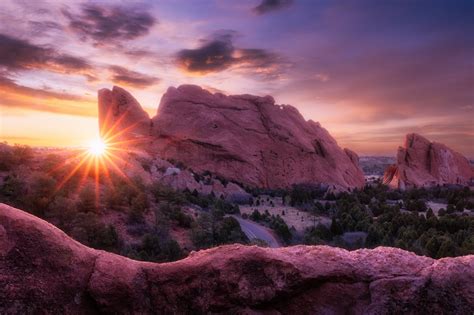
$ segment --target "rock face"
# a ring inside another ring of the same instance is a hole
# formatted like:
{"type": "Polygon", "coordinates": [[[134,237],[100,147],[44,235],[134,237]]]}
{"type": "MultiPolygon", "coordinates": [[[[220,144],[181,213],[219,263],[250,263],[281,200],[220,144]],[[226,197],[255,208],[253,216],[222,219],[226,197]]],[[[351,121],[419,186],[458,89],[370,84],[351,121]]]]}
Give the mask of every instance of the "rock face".
{"type": "Polygon", "coordinates": [[[187,170],[182,170],[173,166],[168,162],[162,160],[160,164],[169,166],[161,168],[162,172],[156,168],[153,168],[151,174],[152,180],[159,182],[176,190],[188,190],[192,192],[195,191],[202,195],[209,195],[212,193],[218,198],[222,198],[230,202],[241,203],[247,203],[252,196],[239,186],[234,183],[230,182],[224,185],[221,181],[210,176],[206,177],[205,180],[197,180],[193,174],[187,170]]]}
{"type": "Polygon", "coordinates": [[[406,136],[404,147],[399,147],[397,155],[397,162],[387,168],[384,174],[383,182],[394,188],[404,189],[411,187],[426,187],[447,184],[453,184],[468,185],[474,177],[474,170],[470,165],[468,160],[459,153],[440,143],[432,142],[421,136],[413,133],[406,136]]]}
{"type": "Polygon", "coordinates": [[[127,139],[134,138],[145,135],[149,132],[151,125],[151,121],[148,114],[142,108],[133,96],[128,92],[120,87],[114,86],[112,90],[104,89],[99,90],[98,94],[99,124],[101,136],[115,143],[119,139],[127,139]]]}
{"type": "Polygon", "coordinates": [[[52,225],[22,211],[0,204],[0,314],[91,314],[102,313],[125,314],[191,314],[213,313],[260,314],[406,314],[470,314],[474,306],[474,256],[468,256],[435,260],[397,249],[381,247],[373,250],[348,251],[324,246],[300,246],[276,249],[231,245],[198,252],[183,260],[172,263],[158,264],[134,261],[117,255],[88,248],[74,241],[52,225]]]}
{"type": "Polygon", "coordinates": [[[359,167],[357,154],[349,150],[342,150],[328,132],[317,123],[312,121],[306,121],[294,107],[287,105],[276,105],[272,96],[261,97],[246,95],[225,96],[219,93],[213,94],[196,86],[184,85],[177,88],[172,87],[163,95],[156,115],[147,127],[145,116],[141,114],[138,103],[125,91],[115,87],[112,91],[104,90],[99,91],[99,104],[121,103],[117,99],[127,101],[133,114],[126,118],[127,123],[122,127],[138,123],[141,134],[147,137],[151,135],[149,148],[161,157],[181,162],[197,172],[209,171],[218,175],[250,186],[269,188],[283,188],[299,183],[321,183],[332,184],[345,188],[361,187],[364,183],[363,173],[359,167]],[[110,98],[109,93],[116,96],[110,98]]]}

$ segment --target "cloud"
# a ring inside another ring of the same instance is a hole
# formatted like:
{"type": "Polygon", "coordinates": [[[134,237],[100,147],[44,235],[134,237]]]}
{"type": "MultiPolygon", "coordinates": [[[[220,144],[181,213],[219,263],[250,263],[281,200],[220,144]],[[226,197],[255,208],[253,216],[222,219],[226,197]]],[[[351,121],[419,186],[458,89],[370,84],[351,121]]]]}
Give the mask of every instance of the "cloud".
{"type": "Polygon", "coordinates": [[[177,57],[178,65],[185,69],[187,71],[193,73],[205,74],[209,73],[222,71],[230,67],[235,62],[233,57],[234,49],[232,41],[232,33],[228,33],[226,34],[221,34],[216,36],[210,40],[205,40],[203,45],[196,49],[184,49],[178,52],[177,57]]]}
{"type": "Polygon", "coordinates": [[[28,41],[8,36],[0,33],[0,67],[10,71],[25,70],[40,69],[60,73],[79,73],[84,75],[90,79],[94,79],[93,68],[85,59],[65,54],[61,54],[53,48],[42,46],[32,44],[28,41]]]}
{"type": "Polygon", "coordinates": [[[88,117],[97,115],[96,100],[82,96],[66,93],[57,92],[46,89],[41,89],[33,88],[17,84],[14,80],[0,75],[0,102],[0,106],[11,108],[19,108],[39,111],[88,117]]]}
{"type": "Polygon", "coordinates": [[[109,69],[112,74],[111,79],[114,83],[139,88],[145,88],[156,84],[161,80],[157,77],[151,76],[140,73],[139,72],[131,71],[125,68],[118,66],[110,66],[109,69]]]}
{"type": "Polygon", "coordinates": [[[51,32],[52,31],[62,31],[63,27],[58,23],[51,21],[28,21],[28,28],[31,33],[32,37],[48,36],[51,32]]]}
{"type": "Polygon", "coordinates": [[[282,9],[290,6],[293,2],[293,0],[262,0],[262,2],[252,10],[256,13],[256,14],[261,15],[274,11],[282,9]]]}
{"type": "Polygon", "coordinates": [[[236,32],[232,31],[221,31],[216,33],[209,39],[201,40],[202,45],[195,49],[184,49],[178,52],[176,60],[179,67],[192,74],[204,75],[219,72],[228,69],[235,69],[243,73],[260,75],[269,79],[279,76],[283,70],[283,66],[289,64],[276,54],[263,49],[243,49],[234,47],[233,42],[236,32]]]}
{"type": "Polygon", "coordinates": [[[112,6],[108,7],[94,4],[84,4],[81,8],[81,14],[76,16],[68,11],[63,9],[63,13],[69,20],[69,28],[74,32],[79,35],[82,40],[91,40],[97,45],[106,45],[112,43],[118,43],[122,41],[132,40],[147,34],[152,26],[156,24],[156,19],[152,15],[145,11],[130,7],[112,6]]]}

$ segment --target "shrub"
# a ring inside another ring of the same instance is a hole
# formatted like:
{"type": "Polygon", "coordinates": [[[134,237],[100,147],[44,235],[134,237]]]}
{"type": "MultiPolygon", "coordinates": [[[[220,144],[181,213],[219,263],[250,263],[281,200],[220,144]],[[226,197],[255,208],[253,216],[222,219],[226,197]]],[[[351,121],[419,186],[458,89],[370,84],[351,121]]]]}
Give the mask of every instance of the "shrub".
{"type": "Polygon", "coordinates": [[[77,207],[78,211],[85,212],[97,212],[98,210],[98,205],[97,203],[95,190],[93,185],[87,185],[80,191],[79,195],[79,199],[77,203],[77,207]]]}

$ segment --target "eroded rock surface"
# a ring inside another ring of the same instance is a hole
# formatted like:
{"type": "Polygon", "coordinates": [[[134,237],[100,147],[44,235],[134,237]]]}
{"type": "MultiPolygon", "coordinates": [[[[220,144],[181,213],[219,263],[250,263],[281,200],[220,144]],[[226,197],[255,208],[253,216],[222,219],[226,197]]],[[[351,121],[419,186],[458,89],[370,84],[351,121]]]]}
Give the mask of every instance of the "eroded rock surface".
{"type": "Polygon", "coordinates": [[[358,165],[358,157],[353,151],[341,149],[327,131],[316,122],[306,121],[296,108],[289,105],[277,105],[271,96],[261,97],[246,95],[225,96],[219,93],[213,94],[197,86],[184,85],[177,88],[171,87],[162,97],[156,116],[146,126],[146,119],[137,108],[136,100],[129,98],[128,92],[116,87],[111,91],[101,90],[99,94],[99,104],[114,104],[119,101],[106,101],[110,94],[118,94],[111,99],[129,100],[132,115],[124,119],[127,123],[121,126],[120,130],[126,129],[128,125],[137,125],[141,128],[133,128],[134,136],[141,132],[149,149],[162,158],[178,161],[197,172],[209,171],[222,177],[253,187],[278,188],[287,187],[299,183],[319,183],[332,184],[347,188],[361,187],[364,183],[363,173],[358,165]],[[118,95],[124,93],[124,98],[118,95]]]}
{"type": "Polygon", "coordinates": [[[102,89],[98,91],[98,102],[99,124],[101,136],[114,142],[122,140],[131,140],[138,137],[149,134],[152,126],[152,123],[148,114],[143,109],[135,98],[128,92],[122,88],[114,86],[112,90],[106,89],[102,89]]]}
{"type": "Polygon", "coordinates": [[[200,314],[204,313],[275,314],[470,314],[474,306],[474,256],[468,256],[435,260],[398,249],[380,247],[373,250],[359,250],[351,252],[341,249],[324,246],[302,246],[274,249],[237,245],[225,246],[193,253],[187,258],[174,263],[158,264],[135,261],[113,254],[88,248],[74,241],[52,225],[20,210],[0,204],[0,314],[89,314],[102,313],[125,314],[200,314]]]}
{"type": "Polygon", "coordinates": [[[389,166],[385,172],[383,182],[394,188],[405,189],[411,187],[426,187],[447,184],[451,184],[468,185],[474,177],[474,170],[470,165],[468,160],[459,153],[440,143],[432,142],[417,134],[413,133],[406,136],[404,147],[399,147],[397,155],[397,160],[396,164],[389,166]]]}

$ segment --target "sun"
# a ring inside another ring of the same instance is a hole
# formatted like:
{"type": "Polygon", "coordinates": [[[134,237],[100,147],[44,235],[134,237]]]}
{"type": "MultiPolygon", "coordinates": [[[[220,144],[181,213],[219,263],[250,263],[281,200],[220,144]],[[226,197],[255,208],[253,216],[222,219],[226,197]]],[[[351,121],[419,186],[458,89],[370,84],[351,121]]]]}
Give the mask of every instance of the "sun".
{"type": "Polygon", "coordinates": [[[102,139],[98,138],[90,142],[88,148],[88,152],[92,155],[97,157],[101,156],[105,154],[107,150],[107,146],[105,142],[102,139]]]}

